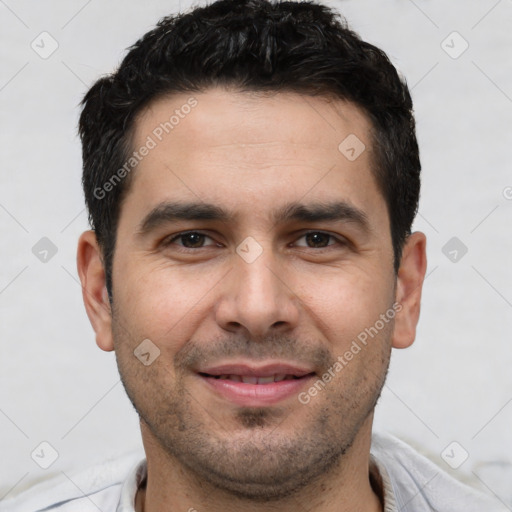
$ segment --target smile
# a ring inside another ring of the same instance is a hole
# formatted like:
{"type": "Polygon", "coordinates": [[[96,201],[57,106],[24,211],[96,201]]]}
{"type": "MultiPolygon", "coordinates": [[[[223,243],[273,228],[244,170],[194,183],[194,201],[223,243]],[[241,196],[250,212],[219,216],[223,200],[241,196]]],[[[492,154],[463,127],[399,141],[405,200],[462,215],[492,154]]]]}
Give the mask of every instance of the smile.
{"type": "Polygon", "coordinates": [[[257,407],[268,406],[279,403],[299,393],[314,378],[316,374],[308,368],[286,364],[274,363],[259,367],[242,364],[226,364],[203,369],[197,373],[201,380],[216,396],[242,407],[257,407]]]}
{"type": "Polygon", "coordinates": [[[240,375],[233,374],[217,375],[210,376],[206,374],[204,376],[212,377],[216,379],[229,380],[237,382],[241,382],[247,384],[270,384],[276,382],[280,382],[286,380],[292,380],[301,378],[294,375],[279,374],[267,376],[240,375]]]}

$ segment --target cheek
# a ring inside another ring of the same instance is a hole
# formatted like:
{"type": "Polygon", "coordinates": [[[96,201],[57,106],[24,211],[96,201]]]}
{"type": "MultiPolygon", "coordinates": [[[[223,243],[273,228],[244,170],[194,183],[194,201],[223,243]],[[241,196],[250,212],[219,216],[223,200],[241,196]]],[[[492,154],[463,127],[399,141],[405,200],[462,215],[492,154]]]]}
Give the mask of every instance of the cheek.
{"type": "MultiPolygon", "coordinates": [[[[136,257],[120,259],[116,267],[114,282],[114,298],[117,303],[121,321],[129,326],[141,340],[148,338],[169,352],[177,352],[186,341],[192,338],[196,330],[209,319],[214,321],[214,310],[221,300],[228,298],[224,293],[233,293],[236,289],[236,283],[229,282],[237,276],[230,264],[218,264],[186,266],[173,265],[164,260],[149,263],[136,257]]],[[[336,268],[319,265],[290,265],[280,274],[290,291],[300,299],[297,306],[301,311],[303,327],[310,328],[319,332],[332,344],[347,343],[365,329],[373,325],[392,303],[392,281],[383,277],[383,269],[366,261],[366,265],[347,264],[336,268]]]]}
{"type": "Polygon", "coordinates": [[[152,340],[158,345],[170,350],[177,349],[188,339],[193,332],[200,316],[204,316],[208,301],[225,272],[218,268],[205,269],[201,271],[163,264],[153,265],[141,264],[137,266],[133,263],[124,265],[124,270],[116,275],[115,297],[122,321],[127,322],[139,335],[152,340]]]}
{"type": "Polygon", "coordinates": [[[385,280],[376,278],[379,274],[345,271],[340,269],[328,276],[311,278],[303,276],[300,288],[301,292],[297,294],[313,319],[317,321],[317,326],[333,344],[338,343],[342,345],[348,343],[360,333],[371,326],[391,307],[393,300],[392,283],[385,280]]]}
{"type": "Polygon", "coordinates": [[[319,327],[327,342],[335,363],[330,368],[331,372],[323,375],[327,381],[334,375],[332,393],[337,396],[340,403],[345,402],[347,393],[353,396],[350,400],[364,402],[368,396],[372,396],[380,389],[388,366],[395,312],[392,307],[393,303],[392,283],[360,275],[356,279],[348,278],[328,281],[323,288],[321,296],[314,306],[317,316],[321,321],[319,327]]]}

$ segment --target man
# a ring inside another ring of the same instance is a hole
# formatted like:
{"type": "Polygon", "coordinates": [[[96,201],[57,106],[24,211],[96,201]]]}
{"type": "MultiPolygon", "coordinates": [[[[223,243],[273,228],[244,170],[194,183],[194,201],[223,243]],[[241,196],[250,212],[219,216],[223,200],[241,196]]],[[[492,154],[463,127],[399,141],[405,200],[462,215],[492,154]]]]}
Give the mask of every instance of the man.
{"type": "Polygon", "coordinates": [[[83,184],[93,230],[82,234],[78,248],[78,267],[85,305],[100,348],[115,352],[123,384],[139,416],[146,458],[130,470],[105,468],[77,490],[47,489],[12,505],[12,510],[190,511],[213,512],[229,510],[330,512],[353,511],[500,511],[498,504],[455,481],[400,441],[388,436],[372,436],[372,416],[388,370],[391,348],[406,348],[414,341],[426,264],[424,234],[410,230],[418,206],[420,165],[409,91],[383,52],[358,38],[331,10],[313,2],[221,1],[163,20],[132,47],[116,73],[101,79],[87,92],[80,121],[84,165],[83,184]]]}

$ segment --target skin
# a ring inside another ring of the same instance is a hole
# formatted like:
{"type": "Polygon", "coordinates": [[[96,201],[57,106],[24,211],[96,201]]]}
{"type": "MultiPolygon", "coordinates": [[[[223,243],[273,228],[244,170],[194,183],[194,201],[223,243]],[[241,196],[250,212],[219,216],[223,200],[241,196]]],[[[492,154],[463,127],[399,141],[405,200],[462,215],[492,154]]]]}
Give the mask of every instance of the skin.
{"type": "MultiPolygon", "coordinates": [[[[101,251],[91,230],[82,234],[78,245],[78,267],[85,305],[100,349],[115,350],[123,383],[140,416],[142,435],[148,463],[148,484],[137,493],[137,510],[152,512],[163,510],[245,511],[377,511],[383,508],[369,481],[369,456],[373,410],[385,379],[392,347],[405,348],[414,341],[426,264],[424,234],[414,232],[405,244],[398,276],[394,272],[388,210],[371,171],[372,157],[369,121],[358,107],[344,101],[286,93],[265,96],[216,88],[194,96],[199,104],[139,163],[121,210],[113,268],[113,306],[108,303],[101,251]],[[268,407],[241,407],[214,392],[195,372],[198,365],[236,359],[249,362],[278,359],[309,365],[320,378],[353,341],[397,302],[401,309],[307,405],[295,395],[268,407]],[[229,221],[169,221],[143,234],[140,221],[159,203],[179,200],[214,203],[237,215],[229,221]],[[366,229],[354,221],[274,222],[269,215],[288,202],[309,203],[342,200],[365,213],[366,229]],[[358,158],[350,162],[337,148],[349,134],[355,134],[367,147],[358,158]],[[147,367],[134,356],[134,349],[147,338],[160,350],[160,355],[147,367]],[[263,252],[249,264],[235,250],[248,235],[256,240],[263,252]],[[207,237],[173,239],[178,233],[196,230],[207,237]],[[308,238],[305,231],[325,233],[308,238]]],[[[164,122],[193,95],[178,94],[155,101],[137,117],[133,146],[139,148],[159,123],[164,122]]]]}

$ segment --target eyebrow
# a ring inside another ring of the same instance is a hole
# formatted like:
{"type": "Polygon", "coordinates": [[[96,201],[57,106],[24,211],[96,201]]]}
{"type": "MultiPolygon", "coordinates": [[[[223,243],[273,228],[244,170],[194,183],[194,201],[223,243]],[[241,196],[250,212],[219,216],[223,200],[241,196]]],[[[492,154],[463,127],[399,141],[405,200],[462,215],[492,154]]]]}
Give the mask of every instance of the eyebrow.
{"type": "MultiPolygon", "coordinates": [[[[310,223],[323,221],[331,222],[340,221],[354,223],[365,231],[370,231],[368,218],[364,211],[345,201],[334,201],[330,202],[317,202],[306,204],[295,202],[285,205],[272,213],[271,220],[276,224],[294,221],[299,221],[310,223]]],[[[238,216],[217,205],[201,202],[165,202],[159,204],[146,215],[141,222],[137,234],[144,235],[163,225],[177,220],[194,221],[216,221],[225,223],[235,221],[238,216]]]]}

